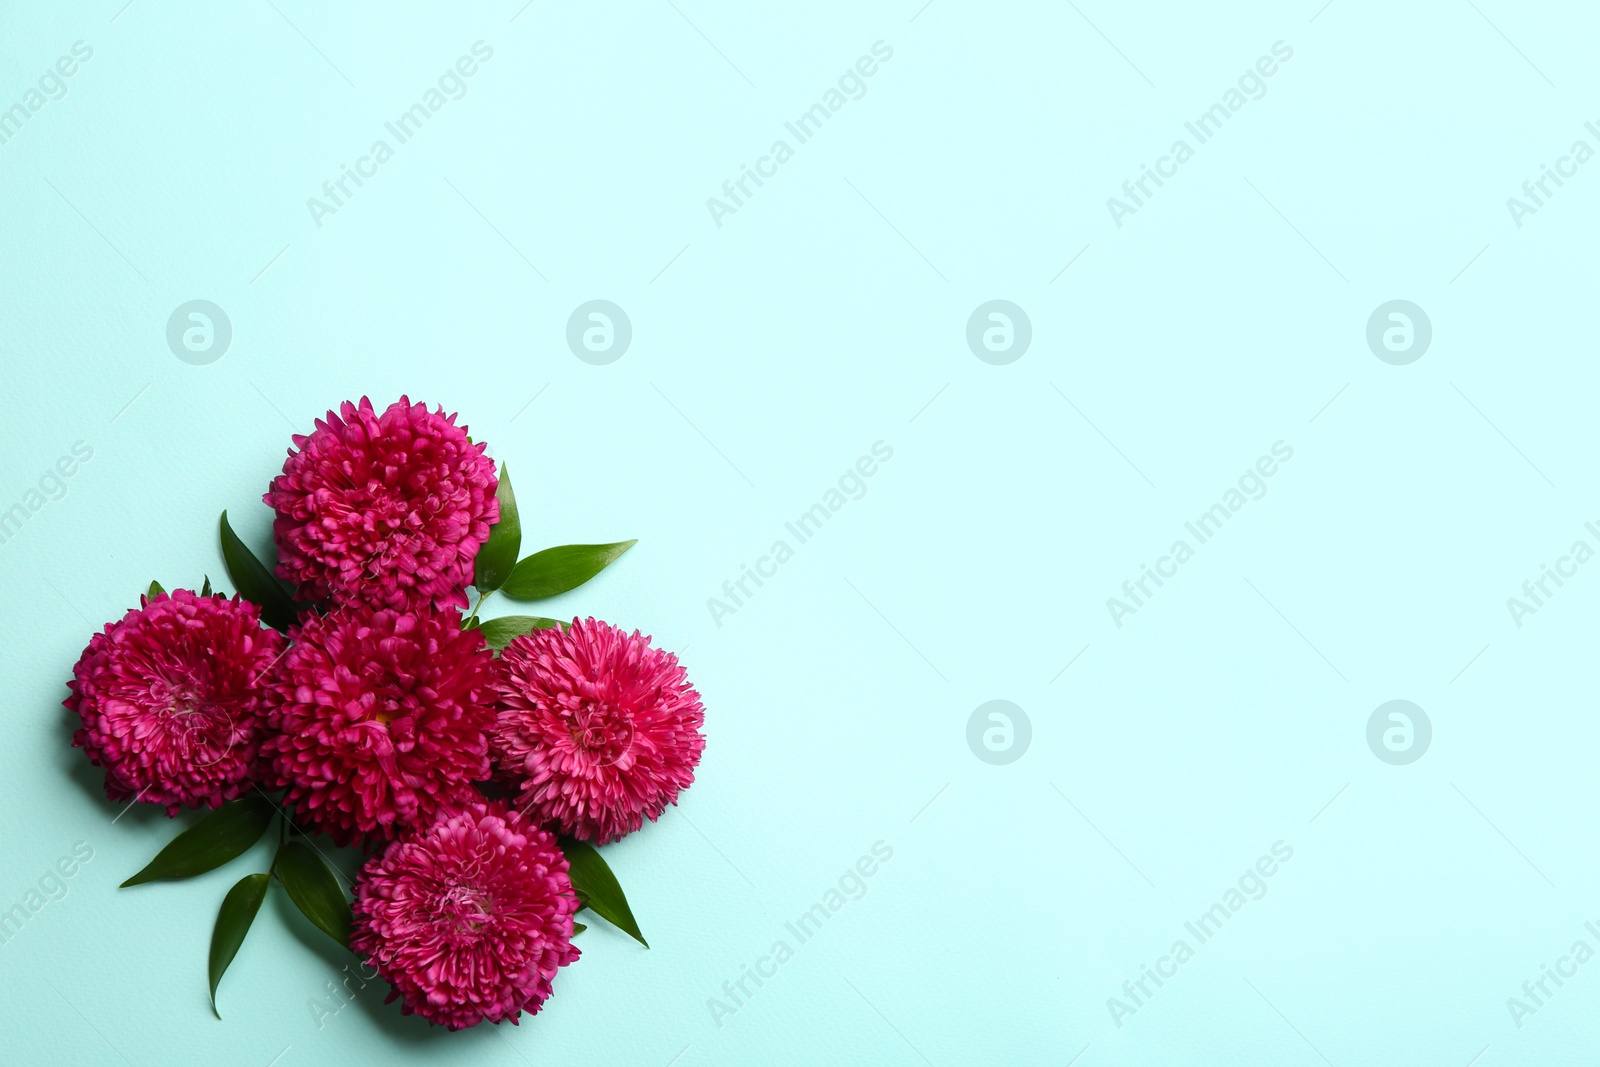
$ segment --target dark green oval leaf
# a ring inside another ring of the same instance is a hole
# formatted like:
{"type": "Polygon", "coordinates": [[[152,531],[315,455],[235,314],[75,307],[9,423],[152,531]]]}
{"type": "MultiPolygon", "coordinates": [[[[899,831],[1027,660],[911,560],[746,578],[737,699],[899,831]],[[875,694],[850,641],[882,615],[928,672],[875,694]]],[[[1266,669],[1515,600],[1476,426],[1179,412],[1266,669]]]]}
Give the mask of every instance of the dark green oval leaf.
{"type": "Polygon", "coordinates": [[[209,952],[209,973],[211,1004],[214,1014],[220,1019],[215,997],[222,976],[231,963],[248,932],[263,900],[270,881],[270,875],[265,872],[247,876],[236,884],[225,897],[217,917],[209,952]]]}
{"type": "Polygon", "coordinates": [[[574,839],[562,838],[559,844],[569,863],[571,880],[582,904],[633,937],[648,948],[616,877],[599,853],[591,844],[574,839]]]}
{"type": "Polygon", "coordinates": [[[508,646],[515,638],[526,635],[536,629],[544,629],[565,625],[557,620],[541,617],[515,615],[486,620],[479,624],[489,648],[498,652],[508,646]]]}
{"type": "Polygon", "coordinates": [[[158,594],[167,592],[157,581],[152,581],[150,584],[146,594],[147,598],[153,599],[158,594]]]}
{"type": "Polygon", "coordinates": [[[506,466],[502,463],[499,475],[497,497],[500,519],[491,529],[487,541],[481,546],[476,559],[474,585],[480,593],[486,594],[500,588],[515,567],[521,544],[520,518],[506,466]]]}
{"type": "Polygon", "coordinates": [[[294,904],[312,923],[343,947],[347,947],[352,918],[350,905],[335,873],[322,856],[303,840],[291,839],[280,848],[275,865],[277,875],[294,904]]]}
{"type": "Polygon", "coordinates": [[[235,534],[224,510],[220,522],[220,534],[223,557],[230,577],[240,596],[260,607],[263,621],[277,630],[285,630],[297,618],[297,610],[287,589],[235,534]]]}
{"type": "Polygon", "coordinates": [[[157,880],[186,878],[212,870],[246,852],[264,833],[277,811],[266,797],[258,792],[224,804],[204,816],[176,837],[144,868],[121,885],[127,887],[157,880]]]}
{"type": "Polygon", "coordinates": [[[517,599],[536,600],[555,596],[584,584],[638,542],[634,540],[600,545],[566,545],[543,550],[523,559],[517,564],[501,587],[502,592],[517,599]]]}

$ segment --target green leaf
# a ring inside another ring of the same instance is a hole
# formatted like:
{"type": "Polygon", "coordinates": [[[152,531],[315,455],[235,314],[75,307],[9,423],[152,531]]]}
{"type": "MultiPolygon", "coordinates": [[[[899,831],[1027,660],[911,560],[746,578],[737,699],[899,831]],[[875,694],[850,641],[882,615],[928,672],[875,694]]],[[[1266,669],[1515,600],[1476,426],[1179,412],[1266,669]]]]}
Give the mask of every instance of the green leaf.
{"type": "Polygon", "coordinates": [[[569,863],[571,880],[582,904],[633,937],[648,948],[616,877],[599,853],[591,844],[574,839],[563,838],[559,843],[569,863]]]}
{"type": "Polygon", "coordinates": [[[488,647],[498,652],[508,646],[513,639],[530,633],[536,629],[544,629],[564,625],[557,620],[542,617],[513,615],[483,621],[479,627],[484,634],[488,647]]]}
{"type": "Polygon", "coordinates": [[[219,522],[222,552],[229,575],[239,595],[260,607],[263,620],[275,629],[284,630],[297,618],[297,610],[287,589],[235,534],[224,511],[219,522]]]}
{"type": "Polygon", "coordinates": [[[584,924],[574,921],[573,926],[573,937],[580,933],[584,932],[587,928],[584,924]]]}
{"type": "Polygon", "coordinates": [[[213,933],[209,955],[209,973],[211,1004],[214,1014],[220,1019],[216,1006],[216,990],[225,971],[231,963],[248,932],[264,898],[271,877],[266,872],[247,876],[236,884],[225,897],[219,911],[213,933]]]}
{"type": "Polygon", "coordinates": [[[584,584],[638,542],[634,540],[601,545],[569,545],[550,548],[531,555],[519,561],[501,587],[502,592],[517,599],[536,600],[555,596],[584,584]]]}
{"type": "Polygon", "coordinates": [[[521,544],[520,518],[506,466],[501,464],[497,492],[500,519],[491,529],[487,541],[482,545],[476,558],[474,585],[480,593],[486,594],[500,588],[515,567],[521,544]]]}
{"type": "Polygon", "coordinates": [[[244,853],[263,835],[276,813],[276,809],[266,797],[258,792],[227,803],[207,814],[172,840],[147,866],[123,883],[122,888],[158,880],[188,878],[214,869],[244,853]]]}
{"type": "Polygon", "coordinates": [[[274,865],[278,877],[296,907],[316,926],[343,947],[347,947],[352,918],[350,905],[335,873],[322,856],[303,840],[291,839],[281,847],[274,865]]]}
{"type": "Polygon", "coordinates": [[[212,595],[212,587],[208,576],[206,574],[202,588],[199,595],[202,597],[208,597],[212,595]]]}
{"type": "Polygon", "coordinates": [[[157,594],[165,593],[166,591],[159,582],[152,580],[146,594],[147,598],[153,599],[157,594]]]}

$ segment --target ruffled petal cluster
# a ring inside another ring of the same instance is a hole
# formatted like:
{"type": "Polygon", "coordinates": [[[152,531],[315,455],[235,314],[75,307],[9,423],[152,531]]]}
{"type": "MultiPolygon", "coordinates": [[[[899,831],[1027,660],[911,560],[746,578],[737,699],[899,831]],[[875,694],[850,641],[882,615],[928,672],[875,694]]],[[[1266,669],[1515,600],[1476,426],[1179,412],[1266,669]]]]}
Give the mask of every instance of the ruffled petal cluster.
{"type": "Polygon", "coordinates": [[[112,800],[140,800],[165,805],[170,816],[185,807],[216,807],[248,790],[265,730],[264,707],[268,673],[284,647],[281,635],[261,625],[258,607],[247,602],[180,589],[141,599],[141,605],[93,636],[75,667],[66,706],[82,719],[72,744],[83,748],[93,763],[106,769],[105,790],[112,800]]]}
{"type": "Polygon", "coordinates": [[[393,986],[388,1001],[400,998],[403,1011],[457,1031],[483,1021],[516,1023],[520,1013],[536,1014],[550,994],[556,970],[578,959],[579,951],[571,942],[577,901],[568,875],[568,865],[554,838],[499,802],[481,801],[440,813],[428,827],[408,834],[365,865],[356,882],[351,948],[393,986]]]}
{"type": "Polygon", "coordinates": [[[651,647],[649,638],[591,619],[563,628],[542,629],[514,640],[498,659],[498,711],[492,742],[497,775],[519,790],[518,807],[562,832],[600,845],[641,828],[645,819],[655,820],[691,783],[704,746],[702,703],[674,654],[651,647]]]}
{"type": "Polygon", "coordinates": [[[455,610],[424,607],[408,612],[350,604],[321,617],[312,613],[289,632],[292,644],[277,668],[267,719],[275,733],[263,747],[271,787],[284,789],[297,822],[326,832],[342,845],[363,837],[388,837],[404,826],[425,823],[437,809],[475,797],[472,783],[489,777],[487,733],[493,722],[493,661],[480,630],[461,630],[462,616],[455,610]]]}
{"type": "Polygon", "coordinates": [[[477,553],[499,516],[496,466],[450,416],[404,397],[378,414],[367,398],[328,414],[310,435],[296,435],[282,474],[274,479],[263,500],[275,510],[274,536],[279,556],[277,576],[294,583],[302,600],[340,604],[354,601],[401,610],[426,603],[464,608],[477,553]]]}
{"type": "MultiPolygon", "coordinates": [[[[160,803],[171,816],[184,807],[216,807],[258,790],[279,809],[285,828],[367,850],[354,887],[349,947],[392,987],[387,1001],[452,1031],[539,1013],[560,970],[580,957],[572,940],[580,902],[562,846],[611,843],[657,819],[692,784],[704,747],[702,701],[675,654],[653,647],[649,638],[591,618],[517,637],[496,657],[476,619],[464,619],[477,556],[501,516],[496,466],[451,415],[403,397],[379,413],[367,397],[329,412],[294,443],[263,499],[273,509],[278,578],[292,584],[301,615],[285,635],[264,626],[256,604],[181,590],[151,596],[92,638],[75,667],[65,704],[82,722],[72,739],[104,773],[109,798],[160,803]]],[[[230,572],[248,593],[290,610],[262,572],[225,540],[230,572]]],[[[292,877],[298,838],[279,835],[292,846],[253,887],[276,878],[309,917],[317,914],[292,877]]],[[[602,875],[579,866],[579,885],[602,908],[602,875]]]]}

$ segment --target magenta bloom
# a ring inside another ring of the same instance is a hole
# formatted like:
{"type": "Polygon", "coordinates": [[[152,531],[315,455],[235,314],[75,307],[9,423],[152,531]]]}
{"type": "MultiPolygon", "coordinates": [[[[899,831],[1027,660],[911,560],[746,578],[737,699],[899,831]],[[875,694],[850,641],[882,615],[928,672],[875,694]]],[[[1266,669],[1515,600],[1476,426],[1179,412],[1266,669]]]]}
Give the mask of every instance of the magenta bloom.
{"type": "Polygon", "coordinates": [[[704,746],[702,704],[675,655],[650,647],[649,639],[592,619],[565,628],[542,629],[514,640],[498,660],[499,709],[491,743],[499,775],[520,790],[519,806],[537,820],[557,826],[562,833],[603,845],[654,821],[691,783],[704,746]]]}
{"type": "Polygon", "coordinates": [[[471,583],[476,554],[499,516],[496,467],[454,418],[403,397],[379,415],[365,396],[358,407],[346,401],[337,417],[331,410],[310,435],[295,435],[288,459],[262,499],[275,510],[274,537],[279,553],[277,576],[297,584],[300,599],[338,603],[357,601],[403,610],[422,603],[466,608],[465,587],[471,583]]]}
{"type": "Polygon", "coordinates": [[[493,722],[493,661],[479,630],[462,631],[460,612],[424,607],[409,613],[352,604],[321,617],[311,613],[289,633],[293,643],[277,669],[267,715],[276,734],[261,747],[273,786],[285,788],[297,821],[328,833],[342,845],[362,836],[390,837],[401,827],[425,823],[437,808],[474,796],[471,783],[489,774],[487,732],[493,722]]]}
{"type": "Polygon", "coordinates": [[[520,1011],[536,1014],[550,994],[556,971],[577,959],[580,951],[571,944],[577,901],[568,874],[568,863],[549,833],[534,826],[500,802],[478,800],[459,809],[441,810],[428,828],[409,834],[366,863],[356,881],[351,948],[394,987],[386,1002],[401,998],[403,1014],[416,1014],[455,1031],[484,1021],[517,1023],[520,1011]]]}
{"type": "Polygon", "coordinates": [[[106,772],[105,789],[110,800],[137,799],[165,805],[170,816],[183,807],[217,807],[248,789],[264,731],[265,676],[284,646],[280,633],[261,627],[258,608],[249,602],[180,590],[141,599],[141,605],[93,636],[76,665],[66,705],[83,721],[72,741],[106,772]]]}

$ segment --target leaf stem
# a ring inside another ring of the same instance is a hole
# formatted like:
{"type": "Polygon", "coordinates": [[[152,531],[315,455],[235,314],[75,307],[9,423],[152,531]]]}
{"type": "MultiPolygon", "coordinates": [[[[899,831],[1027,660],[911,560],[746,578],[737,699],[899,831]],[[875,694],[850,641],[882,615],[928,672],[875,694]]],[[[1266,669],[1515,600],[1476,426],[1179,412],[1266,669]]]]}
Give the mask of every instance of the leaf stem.
{"type": "Polygon", "coordinates": [[[281,854],[288,836],[289,826],[289,819],[287,814],[280,814],[280,848],[275,852],[273,862],[267,873],[271,877],[276,878],[278,858],[281,854]]]}
{"type": "Polygon", "coordinates": [[[489,594],[488,592],[480,591],[477,596],[477,600],[463,624],[463,629],[469,629],[478,623],[478,610],[489,594]]]}

